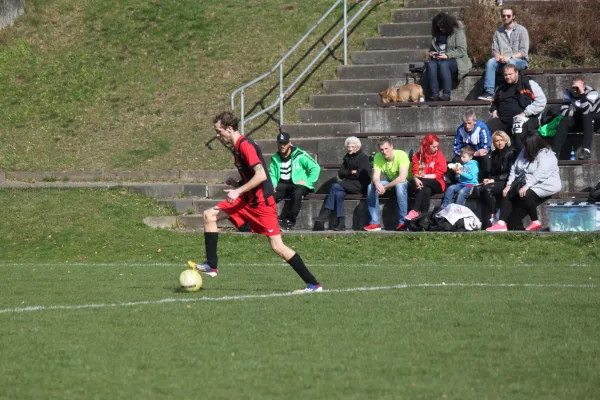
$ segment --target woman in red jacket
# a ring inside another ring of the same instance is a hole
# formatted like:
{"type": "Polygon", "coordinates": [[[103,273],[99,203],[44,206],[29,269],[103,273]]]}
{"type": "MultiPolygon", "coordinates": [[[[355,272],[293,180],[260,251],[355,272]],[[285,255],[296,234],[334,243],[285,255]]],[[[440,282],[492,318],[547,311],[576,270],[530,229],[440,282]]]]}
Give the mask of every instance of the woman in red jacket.
{"type": "Polygon", "coordinates": [[[447,169],[447,163],[443,154],[439,149],[439,138],[434,134],[430,133],[425,136],[421,142],[420,147],[420,151],[414,154],[412,162],[413,179],[410,183],[414,187],[415,193],[415,198],[414,205],[411,211],[407,214],[406,219],[410,220],[416,218],[423,212],[429,212],[431,195],[444,193],[446,185],[443,176],[447,169]]]}

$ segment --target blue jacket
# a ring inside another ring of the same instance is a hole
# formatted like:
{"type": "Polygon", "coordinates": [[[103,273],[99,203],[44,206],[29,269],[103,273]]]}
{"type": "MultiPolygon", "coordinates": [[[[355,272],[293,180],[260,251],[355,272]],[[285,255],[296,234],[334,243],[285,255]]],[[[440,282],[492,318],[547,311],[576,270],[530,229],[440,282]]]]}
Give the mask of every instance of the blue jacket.
{"type": "Polygon", "coordinates": [[[478,180],[479,169],[478,162],[473,159],[465,164],[462,164],[461,173],[458,178],[459,183],[470,184],[475,185],[479,183],[478,180]]]}
{"type": "Polygon", "coordinates": [[[469,132],[466,131],[463,123],[458,127],[454,142],[454,151],[455,155],[460,156],[460,149],[468,145],[472,146],[475,150],[486,149],[489,153],[491,149],[491,134],[487,125],[483,121],[477,120],[473,130],[469,132]]]}

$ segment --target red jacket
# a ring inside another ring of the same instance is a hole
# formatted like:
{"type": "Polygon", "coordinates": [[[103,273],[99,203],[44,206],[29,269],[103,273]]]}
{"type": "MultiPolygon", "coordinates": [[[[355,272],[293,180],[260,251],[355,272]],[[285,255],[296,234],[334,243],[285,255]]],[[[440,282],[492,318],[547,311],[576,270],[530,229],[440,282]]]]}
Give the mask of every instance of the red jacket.
{"type": "MultiPolygon", "coordinates": [[[[446,185],[443,177],[447,169],[447,162],[442,152],[438,150],[435,154],[431,155],[433,161],[427,164],[423,163],[423,170],[424,174],[435,174],[435,178],[440,184],[442,188],[442,191],[445,191],[446,185]]],[[[418,177],[419,167],[419,163],[421,154],[422,153],[418,152],[413,156],[412,165],[413,176],[418,177]]]]}

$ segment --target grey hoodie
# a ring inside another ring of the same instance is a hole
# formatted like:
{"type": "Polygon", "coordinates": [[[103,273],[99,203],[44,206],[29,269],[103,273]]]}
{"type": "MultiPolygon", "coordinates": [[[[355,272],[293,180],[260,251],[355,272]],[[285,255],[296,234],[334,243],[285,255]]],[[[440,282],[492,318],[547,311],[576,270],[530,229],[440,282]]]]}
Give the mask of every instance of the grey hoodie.
{"type": "Polygon", "coordinates": [[[524,170],[526,175],[526,185],[536,193],[540,198],[552,196],[561,190],[561,181],[559,172],[558,161],[554,153],[548,148],[543,148],[538,154],[535,159],[531,163],[526,160],[524,150],[521,151],[516,161],[512,166],[507,183],[509,186],[524,170]]]}

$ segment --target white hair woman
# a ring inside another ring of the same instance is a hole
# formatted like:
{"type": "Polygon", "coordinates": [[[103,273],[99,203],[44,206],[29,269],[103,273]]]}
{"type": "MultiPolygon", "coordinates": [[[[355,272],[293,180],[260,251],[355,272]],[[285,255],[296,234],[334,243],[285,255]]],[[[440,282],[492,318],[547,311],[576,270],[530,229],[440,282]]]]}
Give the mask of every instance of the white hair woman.
{"type": "Polygon", "coordinates": [[[371,179],[370,175],[371,167],[369,157],[361,151],[361,141],[356,137],[352,136],[347,138],[344,143],[347,153],[344,157],[340,168],[338,171],[338,183],[334,183],[331,187],[329,194],[325,201],[324,205],[315,222],[314,229],[320,231],[325,230],[325,222],[329,220],[334,211],[337,218],[337,223],[332,230],[341,231],[345,230],[345,219],[343,202],[346,195],[351,194],[366,193],[366,191],[371,179]]]}

